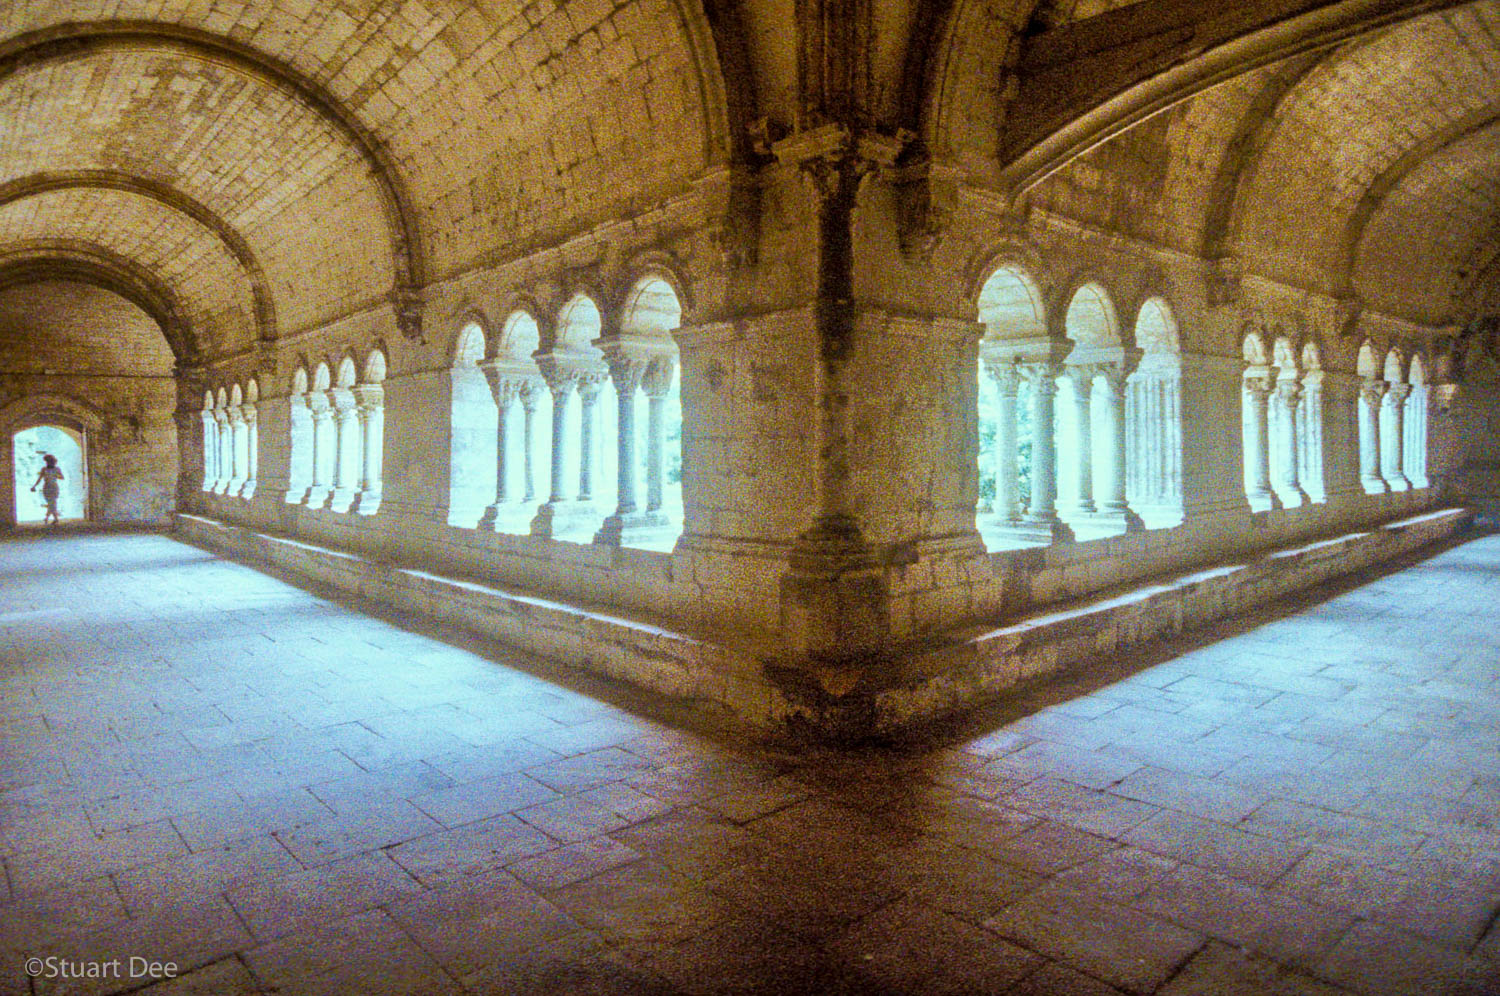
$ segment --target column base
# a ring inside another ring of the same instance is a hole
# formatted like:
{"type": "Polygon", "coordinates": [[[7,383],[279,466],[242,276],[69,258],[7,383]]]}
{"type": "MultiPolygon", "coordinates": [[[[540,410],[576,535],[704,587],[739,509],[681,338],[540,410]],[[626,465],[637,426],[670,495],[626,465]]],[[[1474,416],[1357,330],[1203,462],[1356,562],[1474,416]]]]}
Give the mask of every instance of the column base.
{"type": "Polygon", "coordinates": [[[1386,482],[1391,492],[1404,492],[1410,490],[1411,486],[1410,482],[1403,477],[1399,477],[1394,480],[1389,480],[1386,482]]]}
{"type": "Polygon", "coordinates": [[[1386,482],[1380,478],[1365,476],[1361,478],[1361,485],[1365,493],[1370,495],[1387,493],[1390,489],[1386,482]]]}
{"type": "MultiPolygon", "coordinates": [[[[1092,538],[1102,538],[1129,533],[1144,531],[1145,525],[1143,518],[1131,509],[1116,509],[1102,508],[1086,516],[1082,521],[1073,524],[1079,539],[1092,538]]],[[[1177,520],[1181,521],[1181,513],[1179,509],[1177,520]]]]}
{"type": "Polygon", "coordinates": [[[1074,531],[1068,524],[1058,519],[1036,519],[1027,517],[1017,522],[994,527],[991,531],[1005,538],[1026,542],[1045,544],[1061,542],[1069,542],[1075,539],[1074,531]]]}
{"type": "Polygon", "coordinates": [[[297,486],[290,486],[281,496],[283,503],[291,505],[299,505],[303,503],[308,493],[308,488],[305,484],[297,486]]]}
{"type": "Polygon", "coordinates": [[[332,489],[326,486],[316,485],[308,489],[304,504],[311,509],[321,509],[327,506],[332,489]]]}
{"type": "Polygon", "coordinates": [[[240,496],[247,500],[251,499],[255,496],[257,489],[257,482],[254,480],[248,480],[240,492],[240,496]]]}
{"type": "Polygon", "coordinates": [[[378,511],[382,500],[382,493],[378,491],[361,491],[356,496],[353,510],[362,515],[373,515],[378,511]]]}
{"type": "Polygon", "coordinates": [[[1299,486],[1294,489],[1278,488],[1275,493],[1277,500],[1282,508],[1290,509],[1300,507],[1310,502],[1306,494],[1299,486]]]}
{"type": "Polygon", "coordinates": [[[594,537],[593,542],[602,545],[628,547],[663,538],[672,525],[661,512],[643,512],[637,511],[622,515],[618,513],[608,516],[594,537]]]}
{"type": "Polygon", "coordinates": [[[529,531],[532,535],[544,538],[561,538],[564,534],[584,531],[594,520],[598,513],[593,504],[575,500],[547,501],[540,507],[530,524],[529,531]]]}
{"type": "Polygon", "coordinates": [[[328,508],[332,511],[338,513],[345,513],[349,511],[353,503],[357,493],[353,488],[336,488],[331,492],[328,503],[328,508]]]}

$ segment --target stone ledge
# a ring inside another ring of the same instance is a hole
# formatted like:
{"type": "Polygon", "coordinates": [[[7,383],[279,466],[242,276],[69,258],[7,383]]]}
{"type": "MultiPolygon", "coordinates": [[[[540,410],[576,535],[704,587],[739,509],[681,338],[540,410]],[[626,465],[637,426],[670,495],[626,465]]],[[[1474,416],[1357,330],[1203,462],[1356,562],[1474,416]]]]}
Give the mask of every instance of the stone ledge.
{"type": "Polygon", "coordinates": [[[366,558],[361,555],[184,513],[176,515],[178,535],[200,545],[290,571],[396,608],[454,624],[506,644],[699,707],[760,734],[821,731],[839,738],[894,734],[959,711],[1028,678],[1042,676],[1123,648],[1261,607],[1289,593],[1405,554],[1466,529],[1474,516],[1466,509],[1442,509],[1370,529],[1272,551],[1241,562],[1193,571],[1032,613],[999,626],[979,624],[896,652],[899,665],[883,683],[838,699],[808,693],[808,684],[795,678],[798,663],[779,658],[773,650],[737,648],[610,612],[366,558]]]}
{"type": "Polygon", "coordinates": [[[907,725],[956,712],[1023,680],[1059,671],[1072,664],[1264,606],[1285,595],[1414,551],[1469,528],[1474,513],[1465,509],[1441,509],[1361,531],[1268,552],[1251,559],[1156,580],[1124,590],[1033,613],[999,627],[972,627],[950,634],[942,641],[912,652],[899,685],[877,693],[875,711],[879,730],[894,732],[907,725]]]}

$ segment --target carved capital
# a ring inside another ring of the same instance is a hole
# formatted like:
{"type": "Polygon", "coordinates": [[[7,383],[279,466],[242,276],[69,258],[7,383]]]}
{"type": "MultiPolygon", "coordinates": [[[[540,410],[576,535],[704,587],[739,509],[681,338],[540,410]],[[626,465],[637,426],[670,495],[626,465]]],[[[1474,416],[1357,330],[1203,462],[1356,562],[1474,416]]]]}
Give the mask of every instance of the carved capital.
{"type": "Polygon", "coordinates": [[[1022,371],[1014,362],[990,361],[986,360],[984,364],[986,370],[1000,396],[1013,398],[1017,395],[1022,376],[1022,371]]]}
{"type": "Polygon", "coordinates": [[[1360,385],[1360,395],[1367,404],[1376,407],[1380,405],[1389,385],[1385,381],[1367,380],[1360,385]]]}
{"type": "Polygon", "coordinates": [[[664,398],[670,389],[675,372],[675,363],[670,357],[656,357],[648,365],[643,375],[642,382],[642,387],[647,396],[653,398],[664,398]]]}

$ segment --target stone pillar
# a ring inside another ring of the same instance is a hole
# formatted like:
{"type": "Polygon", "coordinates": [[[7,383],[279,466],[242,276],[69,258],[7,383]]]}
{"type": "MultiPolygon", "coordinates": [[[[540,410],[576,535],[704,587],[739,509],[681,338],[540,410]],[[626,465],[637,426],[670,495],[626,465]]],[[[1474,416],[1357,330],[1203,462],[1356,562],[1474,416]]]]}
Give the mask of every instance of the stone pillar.
{"type": "Polygon", "coordinates": [[[233,475],[233,438],[228,411],[224,408],[215,408],[213,414],[216,425],[216,478],[212,490],[218,494],[226,494],[233,475]]]}
{"type": "Polygon", "coordinates": [[[1050,364],[1028,365],[1027,372],[1032,388],[1032,439],[1030,504],[1026,518],[1030,523],[1051,524],[1057,523],[1055,466],[1056,462],[1055,431],[1055,399],[1057,388],[1057,368],[1050,364]]]}
{"type": "Polygon", "coordinates": [[[538,402],[539,391],[545,389],[534,379],[527,379],[522,385],[519,392],[519,398],[523,413],[522,434],[522,490],[521,501],[528,505],[533,504],[536,500],[534,465],[534,425],[538,402]]]}
{"type": "Polygon", "coordinates": [[[359,449],[362,459],[359,471],[359,490],[355,500],[355,509],[359,514],[372,515],[378,511],[383,495],[384,389],[378,384],[365,384],[354,387],[353,392],[357,405],[356,410],[361,441],[359,449]]]}
{"type": "Polygon", "coordinates": [[[247,440],[246,445],[246,465],[245,482],[240,492],[241,496],[247,499],[253,498],[256,492],[258,480],[259,448],[258,432],[259,428],[257,406],[252,403],[246,403],[241,406],[242,418],[244,422],[247,440]]]}
{"type": "Polygon", "coordinates": [[[336,456],[336,442],[333,410],[327,392],[315,391],[309,393],[307,400],[312,422],[312,480],[305,499],[308,508],[319,509],[325,507],[332,490],[336,456]]]}
{"type": "Polygon", "coordinates": [[[1269,402],[1271,387],[1268,373],[1253,373],[1246,376],[1244,382],[1245,397],[1248,410],[1244,422],[1245,492],[1253,510],[1262,511],[1275,507],[1275,497],[1270,485],[1269,435],[1269,402]]]}
{"type": "Polygon", "coordinates": [[[1322,372],[1314,369],[1303,377],[1299,413],[1301,428],[1299,443],[1299,481],[1310,502],[1326,502],[1327,490],[1324,468],[1322,372]]]}
{"type": "Polygon", "coordinates": [[[334,438],[333,489],[327,506],[334,512],[348,512],[359,489],[359,478],[362,461],[361,450],[361,431],[353,392],[346,388],[335,388],[328,392],[332,409],[335,433],[334,438]]]}
{"type": "Polygon", "coordinates": [[[1064,377],[1071,383],[1074,433],[1075,441],[1071,456],[1073,464],[1072,479],[1073,490],[1071,506],[1072,514],[1080,517],[1089,515],[1095,511],[1093,476],[1093,464],[1092,389],[1095,370],[1092,366],[1070,367],[1064,377]]]}
{"type": "Polygon", "coordinates": [[[607,545],[627,545],[631,534],[641,525],[637,492],[639,465],[636,450],[636,417],[639,389],[649,358],[627,344],[618,340],[599,343],[605,351],[610,376],[617,393],[617,501],[615,510],[604,521],[594,538],[594,542],[607,545]]]}
{"type": "Polygon", "coordinates": [[[219,454],[217,422],[211,409],[204,409],[201,414],[203,433],[203,478],[201,490],[212,491],[218,480],[218,458],[219,454]]]}
{"type": "Polygon", "coordinates": [[[512,458],[509,448],[510,413],[520,393],[522,381],[510,375],[506,369],[491,359],[478,364],[486,375],[496,406],[496,463],[494,499],[485,509],[476,528],[496,532],[506,532],[513,499],[509,492],[509,480],[512,458]]]}
{"type": "Polygon", "coordinates": [[[552,395],[552,413],[550,463],[550,497],[538,509],[530,527],[533,535],[552,538],[565,526],[572,499],[564,482],[567,418],[567,410],[578,381],[577,373],[551,362],[542,362],[543,376],[552,395]]]}
{"type": "Polygon", "coordinates": [[[240,406],[231,406],[227,411],[230,429],[231,467],[231,475],[226,495],[240,495],[247,479],[248,449],[248,440],[247,427],[240,406]]]}
{"type": "Polygon", "coordinates": [[[593,502],[593,482],[595,450],[595,431],[597,427],[597,400],[602,381],[596,377],[586,376],[579,379],[578,388],[580,402],[579,469],[578,502],[584,506],[593,502]]]}
{"type": "Polygon", "coordinates": [[[648,513],[661,513],[664,505],[665,447],[665,401],[675,374],[675,363],[670,359],[658,357],[648,367],[643,378],[642,387],[648,401],[648,426],[646,464],[647,498],[646,509],[648,513]]]}
{"type": "Polygon", "coordinates": [[[1277,430],[1279,434],[1277,449],[1280,456],[1278,497],[1285,507],[1298,507],[1306,502],[1307,496],[1300,484],[1299,469],[1299,450],[1301,435],[1298,430],[1298,419],[1300,411],[1301,384],[1295,379],[1279,380],[1274,390],[1278,400],[1279,416],[1277,430]]]}
{"type": "Polygon", "coordinates": [[[311,470],[314,460],[315,446],[313,438],[314,424],[311,411],[305,394],[293,394],[288,399],[287,471],[286,488],[281,498],[287,504],[299,504],[305,499],[312,482],[311,470]]]}
{"type": "Polygon", "coordinates": [[[1359,422],[1360,479],[1365,492],[1371,494],[1386,493],[1389,489],[1382,476],[1381,415],[1387,385],[1380,381],[1367,380],[1361,386],[1358,398],[1359,422]]]}
{"type": "Polygon", "coordinates": [[[1413,489],[1421,489],[1431,486],[1427,474],[1427,458],[1428,390],[1425,385],[1412,385],[1407,405],[1405,424],[1407,439],[1404,452],[1405,464],[1405,474],[1413,489]]]}
{"type": "Polygon", "coordinates": [[[994,519],[999,525],[1010,526],[1020,521],[1020,496],[1019,492],[1017,403],[1021,374],[1015,363],[987,363],[986,367],[997,391],[997,418],[994,459],[995,485],[994,519]]]}
{"type": "Polygon", "coordinates": [[[1385,397],[1386,424],[1382,426],[1381,437],[1383,448],[1382,475],[1392,492],[1410,491],[1411,484],[1404,472],[1405,412],[1405,403],[1411,389],[1407,384],[1398,383],[1390,385],[1385,397]]]}
{"type": "Polygon", "coordinates": [[[1126,428],[1127,385],[1125,371],[1112,367],[1104,370],[1102,375],[1105,420],[1102,426],[1103,446],[1103,474],[1097,490],[1099,497],[1098,507],[1101,512],[1124,514],[1128,509],[1127,489],[1126,428]]]}

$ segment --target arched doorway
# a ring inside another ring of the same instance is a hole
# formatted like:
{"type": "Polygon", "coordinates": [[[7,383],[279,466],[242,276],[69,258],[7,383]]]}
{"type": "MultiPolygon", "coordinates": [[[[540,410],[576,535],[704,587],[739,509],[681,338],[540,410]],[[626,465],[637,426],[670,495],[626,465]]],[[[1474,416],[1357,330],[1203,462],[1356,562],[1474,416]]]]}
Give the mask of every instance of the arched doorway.
{"type": "Polygon", "coordinates": [[[44,457],[49,454],[55,457],[63,474],[58,505],[60,517],[63,521],[84,519],[87,503],[86,441],[82,433],[76,429],[43,423],[17,431],[12,438],[15,508],[15,521],[21,525],[41,523],[46,511],[46,504],[40,489],[30,491],[44,463],[44,457]]]}

